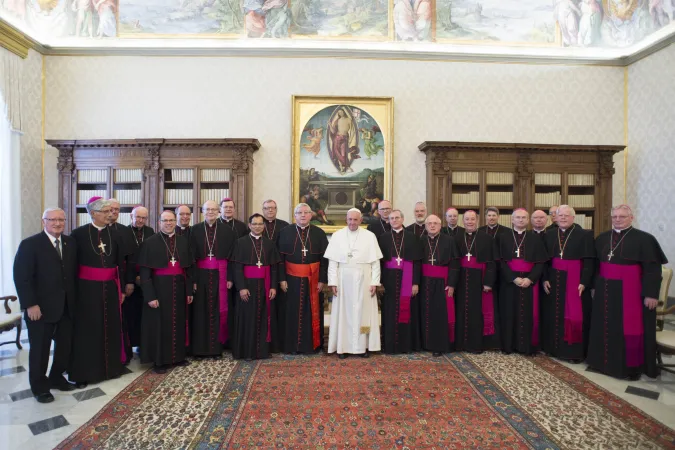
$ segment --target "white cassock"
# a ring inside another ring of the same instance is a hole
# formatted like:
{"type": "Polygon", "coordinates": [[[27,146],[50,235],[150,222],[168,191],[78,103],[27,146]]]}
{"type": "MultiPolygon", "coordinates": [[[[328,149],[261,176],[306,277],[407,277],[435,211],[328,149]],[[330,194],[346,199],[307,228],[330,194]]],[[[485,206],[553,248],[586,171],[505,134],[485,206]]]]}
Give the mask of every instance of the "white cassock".
{"type": "Polygon", "coordinates": [[[332,235],[324,255],[329,260],[328,275],[328,286],[338,286],[338,295],[333,297],[329,332],[328,353],[339,353],[363,354],[366,350],[373,351],[381,351],[377,297],[370,294],[370,286],[380,286],[380,260],[382,256],[376,237],[373,233],[361,228],[353,232],[346,226],[332,235]]]}

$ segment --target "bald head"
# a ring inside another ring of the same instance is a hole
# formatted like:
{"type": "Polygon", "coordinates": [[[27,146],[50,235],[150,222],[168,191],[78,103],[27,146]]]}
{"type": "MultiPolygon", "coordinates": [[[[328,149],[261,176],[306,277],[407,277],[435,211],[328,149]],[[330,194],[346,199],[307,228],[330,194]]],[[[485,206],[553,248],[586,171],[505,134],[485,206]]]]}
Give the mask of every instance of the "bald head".
{"type": "Polygon", "coordinates": [[[141,228],[147,224],[148,216],[148,209],[142,206],[138,206],[133,209],[131,213],[132,225],[136,228],[141,228]]]}
{"type": "Polygon", "coordinates": [[[536,210],[532,213],[531,220],[533,229],[540,232],[544,230],[546,226],[547,220],[547,214],[542,210],[536,210]]]}
{"type": "Polygon", "coordinates": [[[429,236],[434,237],[440,232],[441,228],[441,219],[437,216],[432,214],[425,218],[425,223],[426,229],[429,236]]]}
{"type": "Polygon", "coordinates": [[[381,200],[378,205],[378,212],[381,218],[387,222],[389,221],[389,216],[392,210],[392,205],[390,204],[392,203],[387,200],[381,200]]]}
{"type": "Polygon", "coordinates": [[[211,225],[217,220],[218,214],[220,209],[218,203],[212,200],[209,200],[204,203],[202,207],[202,211],[204,215],[205,221],[211,225]]]}
{"type": "Polygon", "coordinates": [[[458,225],[459,213],[457,209],[453,207],[451,207],[446,210],[445,214],[445,218],[446,222],[449,227],[454,229],[458,225]]]}

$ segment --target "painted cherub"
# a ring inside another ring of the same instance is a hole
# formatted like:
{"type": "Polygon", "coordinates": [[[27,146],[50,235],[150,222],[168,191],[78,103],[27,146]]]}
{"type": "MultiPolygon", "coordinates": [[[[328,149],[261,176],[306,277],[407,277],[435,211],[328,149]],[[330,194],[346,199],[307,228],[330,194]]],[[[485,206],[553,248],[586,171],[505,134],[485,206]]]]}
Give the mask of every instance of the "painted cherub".
{"type": "Polygon", "coordinates": [[[318,155],[320,151],[321,142],[323,137],[323,128],[319,127],[308,130],[308,134],[306,138],[311,142],[309,143],[302,144],[302,147],[309,152],[314,154],[314,158],[318,160],[318,155]]]}

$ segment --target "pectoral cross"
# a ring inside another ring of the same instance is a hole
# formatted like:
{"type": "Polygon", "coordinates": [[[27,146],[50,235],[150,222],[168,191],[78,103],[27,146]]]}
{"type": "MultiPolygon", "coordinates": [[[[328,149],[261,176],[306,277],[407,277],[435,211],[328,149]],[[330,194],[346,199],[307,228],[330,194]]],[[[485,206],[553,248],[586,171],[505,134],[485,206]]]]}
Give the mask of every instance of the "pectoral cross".
{"type": "Polygon", "coordinates": [[[470,261],[472,255],[469,251],[466,256],[467,256],[467,261],[470,261]]]}
{"type": "Polygon", "coordinates": [[[102,253],[105,253],[105,250],[106,244],[105,244],[101,241],[98,246],[101,250],[102,253]]]}
{"type": "Polygon", "coordinates": [[[259,270],[263,264],[262,264],[260,260],[258,260],[258,263],[257,261],[256,265],[258,268],[259,270]]]}
{"type": "Polygon", "coordinates": [[[210,252],[207,256],[209,257],[209,260],[212,260],[212,257],[215,256],[211,253],[210,252]]]}
{"type": "Polygon", "coordinates": [[[433,255],[432,255],[430,259],[429,260],[433,266],[433,263],[434,265],[435,259],[433,255]]]}
{"type": "Polygon", "coordinates": [[[608,261],[611,261],[611,258],[614,256],[613,251],[610,251],[608,255],[608,261]]]}
{"type": "Polygon", "coordinates": [[[171,260],[170,261],[172,266],[175,266],[176,261],[174,257],[172,256],[171,260]]]}
{"type": "Polygon", "coordinates": [[[520,250],[521,249],[517,248],[515,253],[517,257],[520,257],[520,250]]]}
{"type": "Polygon", "coordinates": [[[560,255],[559,253],[561,260],[563,257],[563,251],[561,250],[560,255]]]}
{"type": "Polygon", "coordinates": [[[396,260],[398,266],[402,265],[401,264],[402,259],[399,257],[397,257],[396,260]]]}
{"type": "Polygon", "coordinates": [[[303,256],[306,256],[307,252],[307,250],[304,246],[302,249],[303,256]]]}

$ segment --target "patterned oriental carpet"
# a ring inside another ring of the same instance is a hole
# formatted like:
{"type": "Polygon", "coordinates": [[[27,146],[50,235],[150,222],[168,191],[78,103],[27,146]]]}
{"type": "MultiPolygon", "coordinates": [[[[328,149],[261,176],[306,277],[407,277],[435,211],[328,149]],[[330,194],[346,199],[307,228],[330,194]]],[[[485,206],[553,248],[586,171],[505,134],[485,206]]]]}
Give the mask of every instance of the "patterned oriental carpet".
{"type": "Polygon", "coordinates": [[[333,355],[278,357],[260,362],[235,362],[230,359],[193,361],[192,365],[158,375],[149,370],[133,382],[91,420],[57,447],[61,449],[105,448],[109,449],[170,448],[214,449],[219,448],[350,448],[373,449],[410,448],[578,449],[584,448],[633,449],[675,448],[675,432],[624,401],[547,357],[526,358],[521,356],[486,353],[481,355],[453,354],[437,359],[425,354],[405,356],[374,355],[367,359],[352,357],[342,361],[333,355]]]}

